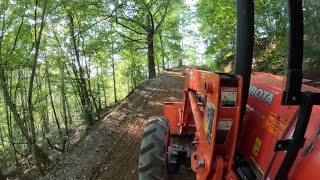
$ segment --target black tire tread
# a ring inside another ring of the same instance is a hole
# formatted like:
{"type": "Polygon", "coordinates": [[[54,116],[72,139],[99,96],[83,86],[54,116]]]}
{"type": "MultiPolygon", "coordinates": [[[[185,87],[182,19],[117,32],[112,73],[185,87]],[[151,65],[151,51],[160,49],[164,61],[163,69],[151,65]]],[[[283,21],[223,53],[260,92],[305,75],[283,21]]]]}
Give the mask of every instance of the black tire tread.
{"type": "Polygon", "coordinates": [[[156,131],[156,127],[154,127],[152,128],[147,130],[143,133],[143,137],[144,137],[151,134],[156,131]]]}
{"type": "Polygon", "coordinates": [[[151,143],[146,146],[144,147],[141,147],[140,154],[142,154],[146,152],[147,152],[155,147],[154,143],[151,143]]]}
{"type": "Polygon", "coordinates": [[[168,120],[164,117],[151,117],[146,125],[142,138],[140,151],[139,162],[139,180],[163,180],[166,176],[166,167],[167,149],[168,143],[167,145],[168,140],[169,126],[168,120]]]}

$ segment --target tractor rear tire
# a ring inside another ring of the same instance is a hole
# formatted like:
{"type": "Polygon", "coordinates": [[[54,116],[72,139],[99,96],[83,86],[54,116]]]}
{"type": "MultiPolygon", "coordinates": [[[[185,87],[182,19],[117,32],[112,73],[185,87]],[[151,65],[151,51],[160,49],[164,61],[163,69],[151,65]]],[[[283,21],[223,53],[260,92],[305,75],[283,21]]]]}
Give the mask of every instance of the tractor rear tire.
{"type": "Polygon", "coordinates": [[[169,129],[169,124],[168,120],[164,117],[151,117],[148,122],[145,128],[144,127],[144,132],[142,137],[140,153],[139,160],[139,180],[160,180],[167,179],[168,175],[167,166],[167,151],[169,144],[169,138],[170,134],[169,129]]]}

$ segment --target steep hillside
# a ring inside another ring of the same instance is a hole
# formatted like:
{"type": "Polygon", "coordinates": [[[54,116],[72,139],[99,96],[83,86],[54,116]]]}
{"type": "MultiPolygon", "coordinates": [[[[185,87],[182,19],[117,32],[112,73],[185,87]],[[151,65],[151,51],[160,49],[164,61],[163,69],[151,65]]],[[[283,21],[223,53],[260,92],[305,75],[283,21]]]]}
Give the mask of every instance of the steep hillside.
{"type": "Polygon", "coordinates": [[[58,168],[47,175],[46,179],[138,179],[138,161],[139,157],[140,141],[143,129],[149,117],[163,114],[162,105],[163,101],[178,101],[182,99],[183,79],[181,71],[170,72],[168,71],[142,84],[121,103],[117,106],[92,128],[74,150],[65,154],[63,160],[58,164],[58,168]]]}

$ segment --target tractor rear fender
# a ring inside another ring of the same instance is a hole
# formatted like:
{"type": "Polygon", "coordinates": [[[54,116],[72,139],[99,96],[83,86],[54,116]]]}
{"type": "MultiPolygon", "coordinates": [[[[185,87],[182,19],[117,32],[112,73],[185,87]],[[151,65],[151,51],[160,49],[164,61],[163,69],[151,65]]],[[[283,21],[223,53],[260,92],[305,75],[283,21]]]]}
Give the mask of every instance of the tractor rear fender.
{"type": "Polygon", "coordinates": [[[311,152],[301,159],[294,172],[292,178],[292,180],[296,180],[313,179],[320,179],[320,175],[319,171],[320,167],[320,138],[318,137],[313,145],[313,147],[311,150],[311,152]]]}

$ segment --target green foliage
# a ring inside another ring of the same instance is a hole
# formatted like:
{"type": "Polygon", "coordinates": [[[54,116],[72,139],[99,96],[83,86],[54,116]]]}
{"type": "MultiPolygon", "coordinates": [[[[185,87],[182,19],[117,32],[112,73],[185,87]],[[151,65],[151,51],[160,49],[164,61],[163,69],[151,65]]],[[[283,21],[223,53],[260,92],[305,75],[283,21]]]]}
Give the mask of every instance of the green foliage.
{"type": "Polygon", "coordinates": [[[201,25],[200,30],[201,33],[206,42],[207,48],[206,55],[212,57],[206,59],[210,60],[207,62],[210,67],[215,67],[216,70],[220,71],[224,71],[224,68],[234,60],[235,45],[236,19],[236,12],[235,14],[236,7],[236,3],[233,1],[216,1],[200,0],[197,5],[197,16],[201,25]]]}
{"type": "MultiPolygon", "coordinates": [[[[36,64],[36,72],[31,95],[34,121],[32,123],[28,109],[28,91],[32,69],[34,63],[36,48],[36,37],[39,37],[42,11],[45,1],[17,1],[1,0],[0,5],[0,67],[4,72],[4,77],[0,79],[1,87],[0,98],[0,168],[5,169],[14,164],[19,164],[30,149],[27,144],[27,137],[31,137],[33,133],[31,125],[35,125],[35,136],[38,144],[45,144],[44,138],[48,137],[58,142],[62,136],[59,135],[58,126],[63,135],[67,133],[67,128],[71,129],[80,123],[86,124],[90,114],[92,119],[97,118],[103,109],[124,98],[129,93],[148,78],[148,40],[151,32],[154,48],[154,58],[156,69],[158,73],[163,69],[175,67],[182,60],[187,62],[191,65],[198,65],[197,41],[190,45],[183,43],[185,35],[193,36],[198,41],[197,33],[185,27],[196,22],[200,23],[200,35],[205,39],[206,49],[205,60],[210,69],[216,71],[232,71],[235,57],[236,27],[236,1],[220,1],[198,0],[196,18],[183,0],[171,1],[143,1],[139,0],[121,1],[111,1],[49,0],[44,21],[44,27],[39,49],[39,54],[36,64]],[[5,84],[13,104],[27,131],[27,135],[23,134],[4,95],[5,84]],[[39,2],[37,10],[35,15],[35,2],[39,2]],[[151,28],[151,15],[154,21],[151,28]]],[[[255,4],[255,21],[254,70],[281,74],[285,74],[287,46],[286,29],[287,24],[286,3],[280,0],[257,0],[255,4]]],[[[304,4],[305,32],[305,59],[311,67],[320,67],[320,56],[319,35],[320,21],[319,17],[320,3],[315,0],[305,0],[304,4]]]]}
{"type": "MultiPolygon", "coordinates": [[[[287,37],[286,28],[288,23],[287,16],[287,6],[286,1],[276,0],[259,0],[255,2],[255,28],[254,51],[254,56],[253,67],[255,71],[260,71],[283,75],[287,65],[287,37]]],[[[201,25],[200,31],[207,44],[206,59],[210,68],[217,71],[226,71],[231,66],[235,58],[236,18],[236,1],[219,1],[199,0],[197,7],[197,16],[201,25]]],[[[304,1],[304,12],[305,30],[304,53],[305,61],[310,66],[305,66],[308,68],[320,69],[319,63],[320,59],[319,43],[320,41],[317,29],[320,29],[319,8],[319,2],[314,0],[304,1]]],[[[306,68],[305,78],[309,76],[306,68]]]]}
{"type": "MultiPolygon", "coordinates": [[[[29,155],[30,147],[26,144],[27,140],[33,133],[31,124],[35,125],[36,144],[42,144],[46,147],[45,138],[49,137],[54,143],[61,142],[61,137],[67,134],[67,129],[71,129],[80,123],[85,124],[90,115],[94,118],[98,118],[99,114],[106,108],[114,104],[115,99],[120,100],[148,78],[148,64],[146,44],[147,31],[145,31],[146,25],[146,15],[151,11],[156,27],[163,18],[162,25],[156,29],[154,38],[156,63],[160,68],[164,65],[169,68],[176,64],[182,51],[180,44],[182,36],[179,30],[183,20],[184,5],[183,1],[123,1],[84,1],[74,0],[68,1],[60,0],[56,1],[48,0],[46,11],[43,22],[44,26],[39,48],[39,54],[36,64],[36,72],[32,92],[32,106],[34,119],[32,123],[28,111],[28,91],[32,68],[34,64],[36,45],[35,39],[40,35],[40,30],[42,11],[46,1],[14,1],[2,0],[0,4],[0,69],[3,68],[5,77],[0,80],[1,84],[6,83],[10,98],[19,116],[23,122],[23,127],[27,129],[27,135],[22,134],[22,130],[13,116],[12,110],[7,107],[5,99],[0,98],[0,169],[12,168],[14,164],[19,165],[24,156],[29,155]],[[117,19],[126,26],[116,23],[115,14],[129,20],[117,19]],[[130,37],[139,41],[132,41],[120,35],[130,37]],[[35,17],[35,2],[38,2],[37,9],[35,17]],[[169,3],[168,12],[164,7],[169,3]],[[144,32],[142,34],[133,33],[134,31],[144,32]],[[160,43],[160,33],[163,39],[160,43]],[[62,132],[60,136],[58,126],[62,132]]],[[[0,88],[0,96],[4,98],[4,89],[0,88]]]]}

